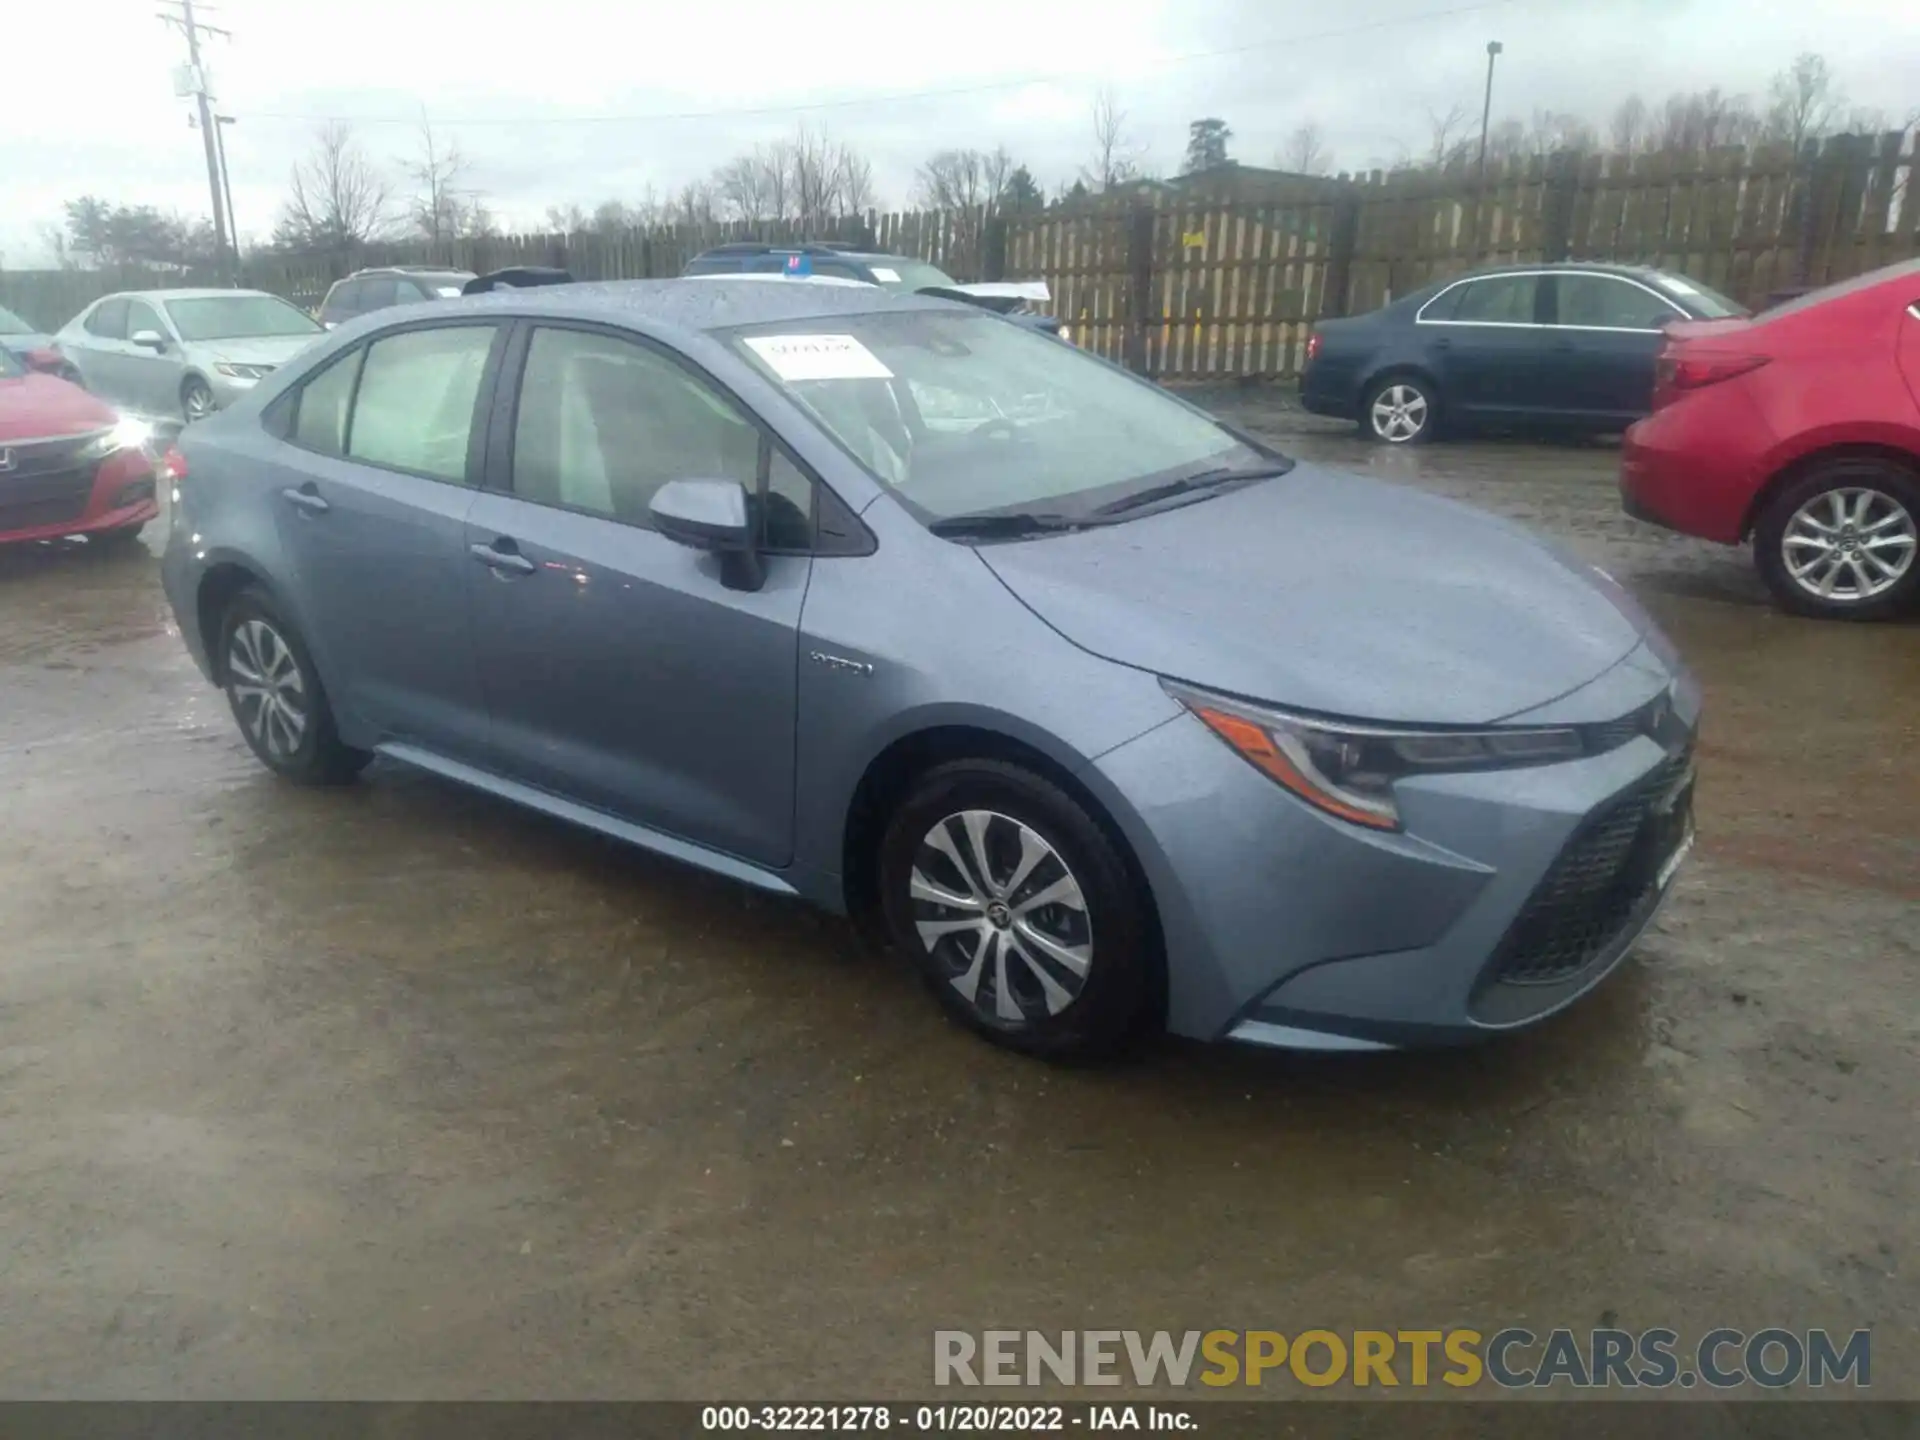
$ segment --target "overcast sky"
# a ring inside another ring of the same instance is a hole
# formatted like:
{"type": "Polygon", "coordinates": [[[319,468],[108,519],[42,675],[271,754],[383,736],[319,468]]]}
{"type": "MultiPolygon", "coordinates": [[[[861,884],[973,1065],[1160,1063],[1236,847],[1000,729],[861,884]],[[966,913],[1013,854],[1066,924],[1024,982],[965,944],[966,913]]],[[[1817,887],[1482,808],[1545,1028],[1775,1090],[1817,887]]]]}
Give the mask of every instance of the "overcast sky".
{"type": "MultiPolygon", "coordinates": [[[[1178,168],[1188,119],[1219,114],[1233,127],[1233,156],[1270,164],[1287,133],[1306,120],[1323,126],[1339,167],[1388,163],[1400,146],[1423,147],[1428,113],[1457,103],[1478,116],[1488,39],[1502,40],[1493,116],[1525,118],[1540,106],[1604,117],[1631,90],[1648,97],[1713,85],[1762,97],[1768,77],[1805,49],[1825,54],[1853,104],[1882,108],[1897,121],[1920,108],[1920,0],[1514,0],[1476,5],[1424,0],[980,0],[928,6],[904,0],[729,0],[723,5],[554,0],[504,6],[427,0],[218,0],[202,18],[234,32],[207,49],[221,109],[239,120],[229,132],[232,181],[242,236],[264,238],[319,117],[347,118],[370,155],[395,171],[414,152],[422,112],[471,159],[470,179],[508,228],[536,225],[547,205],[668,194],[738,152],[807,121],[871,159],[883,207],[909,204],[915,165],[938,148],[1005,144],[1049,190],[1068,182],[1091,149],[1090,102],[1101,83],[1114,88],[1147,163],[1166,173],[1178,168]]],[[[0,124],[0,263],[21,268],[49,258],[40,232],[78,194],[202,215],[209,205],[202,147],[170,82],[184,44],[144,0],[3,0],[6,65],[0,124]]]]}

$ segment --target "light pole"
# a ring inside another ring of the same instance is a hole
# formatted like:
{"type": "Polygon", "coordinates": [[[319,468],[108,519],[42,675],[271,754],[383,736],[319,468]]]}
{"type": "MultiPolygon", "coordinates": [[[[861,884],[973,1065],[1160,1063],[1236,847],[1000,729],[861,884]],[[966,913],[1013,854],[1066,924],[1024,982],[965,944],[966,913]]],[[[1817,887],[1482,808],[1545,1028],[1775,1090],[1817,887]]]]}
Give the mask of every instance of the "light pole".
{"type": "Polygon", "coordinates": [[[1486,48],[1488,60],[1478,163],[1478,180],[1484,185],[1488,143],[1488,137],[1495,58],[1504,51],[1502,43],[1495,40],[1488,42],[1486,48]]]}
{"type": "Polygon", "coordinates": [[[215,114],[215,139],[225,198],[226,215],[231,242],[232,272],[231,277],[237,284],[240,255],[239,235],[231,188],[231,177],[224,144],[224,129],[235,123],[235,116],[215,114]]]}

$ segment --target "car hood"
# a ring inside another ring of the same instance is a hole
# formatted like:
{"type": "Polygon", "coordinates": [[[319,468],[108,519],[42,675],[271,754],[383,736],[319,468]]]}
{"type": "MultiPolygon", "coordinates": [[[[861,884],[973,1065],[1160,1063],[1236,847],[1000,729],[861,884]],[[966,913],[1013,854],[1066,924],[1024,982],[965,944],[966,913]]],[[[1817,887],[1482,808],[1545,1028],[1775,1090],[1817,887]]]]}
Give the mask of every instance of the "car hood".
{"type": "Polygon", "coordinates": [[[325,331],[312,334],[280,337],[238,338],[191,342],[187,348],[207,363],[221,362],[239,364],[276,366],[292,358],[324,336],[325,331]]]}
{"type": "Polygon", "coordinates": [[[1349,474],[1300,465],[1282,476],[1117,525],[978,548],[978,555],[1018,597],[1069,641],[1105,658],[1243,697],[1328,714],[1393,722],[1485,724],[1540,705],[1593,679],[1636,648],[1645,620],[1628,614],[1569,560],[1514,524],[1438,497],[1349,474]]]}
{"type": "Polygon", "coordinates": [[[113,425],[118,417],[112,408],[81,388],[57,377],[35,372],[19,378],[0,378],[0,444],[23,440],[79,434],[113,425]]]}

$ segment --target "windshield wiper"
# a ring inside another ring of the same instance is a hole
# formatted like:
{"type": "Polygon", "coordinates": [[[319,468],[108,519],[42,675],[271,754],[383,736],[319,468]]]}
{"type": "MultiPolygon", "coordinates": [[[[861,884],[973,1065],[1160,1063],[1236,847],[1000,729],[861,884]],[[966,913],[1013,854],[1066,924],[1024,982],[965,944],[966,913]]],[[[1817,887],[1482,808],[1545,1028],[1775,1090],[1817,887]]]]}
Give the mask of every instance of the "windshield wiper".
{"type": "Polygon", "coordinates": [[[1098,507],[1091,513],[1095,516],[1105,517],[1130,511],[1176,497],[1273,477],[1287,473],[1291,465],[1266,465],[1257,467],[1222,467],[1186,476],[1125,495],[1098,507]]]}
{"type": "Polygon", "coordinates": [[[1079,528],[1082,523],[1062,514],[1047,512],[1020,511],[952,515],[932,521],[928,527],[931,534],[947,538],[1012,538],[1024,535],[1073,530],[1079,528]]]}

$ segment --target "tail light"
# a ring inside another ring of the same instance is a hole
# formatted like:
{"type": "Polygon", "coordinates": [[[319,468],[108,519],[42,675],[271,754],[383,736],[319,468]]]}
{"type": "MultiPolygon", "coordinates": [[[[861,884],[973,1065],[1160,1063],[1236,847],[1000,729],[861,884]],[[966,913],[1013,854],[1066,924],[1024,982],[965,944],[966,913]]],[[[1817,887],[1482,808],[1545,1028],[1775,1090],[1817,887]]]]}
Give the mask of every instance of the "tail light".
{"type": "Polygon", "coordinates": [[[1688,353],[1682,351],[1665,353],[1656,360],[1653,407],[1657,410],[1676,401],[1684,393],[1720,383],[1748,373],[1768,363],[1769,356],[1749,354],[1688,353]]]}
{"type": "Polygon", "coordinates": [[[171,490],[171,499],[176,503],[180,498],[179,486],[187,474],[187,462],[178,446],[170,445],[160,458],[155,467],[156,479],[168,485],[171,490]]]}
{"type": "Polygon", "coordinates": [[[1305,358],[1310,363],[1316,359],[1322,347],[1322,335],[1317,331],[1312,331],[1309,335],[1306,346],[1305,358]]]}

